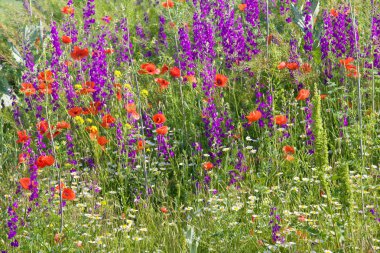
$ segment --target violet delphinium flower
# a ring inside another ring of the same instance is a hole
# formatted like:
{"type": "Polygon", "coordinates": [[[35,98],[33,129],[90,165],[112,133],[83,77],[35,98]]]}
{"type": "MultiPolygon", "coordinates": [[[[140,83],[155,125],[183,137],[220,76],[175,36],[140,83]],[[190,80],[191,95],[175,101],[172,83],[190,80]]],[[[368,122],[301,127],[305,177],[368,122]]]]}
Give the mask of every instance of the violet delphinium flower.
{"type": "Polygon", "coordinates": [[[84,30],[85,34],[89,35],[91,29],[91,25],[95,23],[95,18],[94,20],[93,15],[95,15],[95,5],[94,1],[96,0],[87,0],[86,6],[83,8],[83,12],[84,30]]]}
{"type": "Polygon", "coordinates": [[[245,11],[246,15],[246,19],[247,23],[251,26],[244,27],[247,33],[247,47],[249,48],[250,54],[257,54],[261,51],[258,49],[258,45],[256,41],[261,35],[260,28],[260,10],[259,1],[257,0],[246,0],[246,2],[247,6],[245,11]]]}
{"type": "MultiPolygon", "coordinates": [[[[354,22],[348,14],[345,14],[345,24],[346,32],[348,43],[349,48],[347,50],[346,56],[344,57],[355,57],[358,52],[356,52],[360,49],[356,47],[359,42],[359,34],[357,30],[358,25],[357,24],[357,19],[355,23],[354,22]]],[[[349,8],[347,7],[345,8],[344,9],[344,13],[349,13],[349,8]]]]}
{"type": "Polygon", "coordinates": [[[165,25],[166,21],[164,16],[160,15],[162,16],[159,16],[159,36],[158,34],[159,39],[158,39],[160,44],[164,45],[167,49],[168,45],[167,38],[165,31],[165,25]]]}
{"type": "Polygon", "coordinates": [[[68,67],[64,64],[62,65],[61,66],[61,72],[64,76],[63,81],[62,79],[63,87],[65,90],[67,102],[67,108],[71,108],[75,106],[75,102],[74,99],[78,97],[78,96],[75,91],[73,86],[71,83],[70,75],[68,67]]]}
{"type": "MultiPolygon", "coordinates": [[[[34,154],[30,148],[28,150],[30,155],[29,162],[29,166],[30,180],[31,184],[30,189],[32,193],[29,198],[29,201],[33,201],[38,199],[39,195],[38,193],[39,193],[37,177],[38,176],[37,171],[38,173],[38,168],[36,164],[36,158],[34,154]]],[[[36,201],[36,205],[38,204],[36,201]]]]}
{"type": "Polygon", "coordinates": [[[213,25],[208,21],[199,17],[198,13],[194,13],[193,19],[194,45],[193,54],[195,59],[198,59],[202,62],[206,61],[211,62],[216,56],[214,49],[215,45],[213,25]]]}
{"type": "Polygon", "coordinates": [[[346,19],[345,14],[341,13],[339,13],[337,17],[332,17],[332,21],[333,26],[332,31],[332,35],[331,50],[335,55],[338,58],[342,58],[344,54],[345,56],[346,50],[347,38],[345,33],[346,27],[346,19]]]}
{"type": "Polygon", "coordinates": [[[279,235],[279,234],[281,227],[278,223],[281,221],[281,218],[275,213],[277,209],[276,207],[272,207],[270,213],[271,219],[269,223],[270,226],[272,226],[272,241],[275,243],[283,243],[285,242],[285,238],[284,237],[279,235]]]}
{"type": "Polygon", "coordinates": [[[379,15],[373,17],[372,22],[371,36],[373,49],[373,58],[374,56],[373,63],[374,67],[380,70],[380,14],[377,14],[379,15]]]}
{"type": "Polygon", "coordinates": [[[313,34],[312,32],[313,28],[311,10],[311,1],[307,0],[305,4],[304,15],[304,33],[305,31],[304,40],[304,49],[307,56],[310,61],[312,59],[312,55],[311,52],[313,48],[313,34]]]}
{"type": "Polygon", "coordinates": [[[323,22],[324,24],[323,29],[323,33],[321,37],[320,43],[321,53],[321,57],[322,61],[324,64],[324,72],[326,77],[330,79],[333,77],[332,74],[332,64],[331,59],[327,56],[329,56],[331,42],[333,33],[333,30],[332,19],[330,14],[326,9],[323,13],[323,22]]]}
{"type": "Polygon", "coordinates": [[[116,23],[115,30],[116,33],[122,35],[118,47],[115,48],[115,53],[116,57],[117,65],[120,66],[122,62],[129,62],[132,60],[130,56],[134,55],[133,54],[132,43],[130,39],[130,34],[128,26],[128,20],[125,18],[121,18],[120,22],[116,23]]]}
{"type": "MultiPolygon", "coordinates": [[[[61,68],[59,60],[61,55],[62,55],[62,51],[60,45],[60,40],[58,34],[58,32],[56,26],[56,22],[52,22],[51,25],[51,39],[53,46],[52,59],[51,57],[50,64],[51,70],[54,76],[54,79],[59,76],[58,73],[59,73],[61,68]]],[[[52,92],[51,96],[52,96],[53,111],[57,110],[59,106],[58,100],[59,100],[58,90],[59,88],[59,84],[56,79],[52,84],[52,92]]]]}
{"type": "Polygon", "coordinates": [[[157,135],[157,147],[159,156],[162,156],[167,162],[169,159],[169,158],[174,156],[174,152],[173,152],[169,143],[168,142],[168,138],[163,135],[157,135]]]}
{"type": "MultiPolygon", "coordinates": [[[[8,231],[8,239],[10,240],[14,238],[17,234],[17,228],[18,228],[17,224],[19,220],[19,218],[16,212],[18,205],[17,201],[16,201],[11,205],[13,206],[9,206],[7,210],[9,217],[10,218],[7,223],[8,231]]],[[[15,239],[10,243],[12,247],[18,247],[18,241],[15,239]]]]}
{"type": "Polygon", "coordinates": [[[67,131],[66,135],[67,147],[67,152],[68,160],[67,162],[73,165],[76,165],[78,163],[76,159],[75,160],[74,149],[74,145],[72,136],[71,131],[67,131]]]}
{"type": "Polygon", "coordinates": [[[92,46],[95,52],[93,53],[92,58],[90,70],[89,69],[90,80],[95,83],[95,92],[92,93],[94,101],[99,101],[103,102],[108,100],[109,98],[108,94],[111,94],[112,88],[103,89],[108,79],[107,61],[107,57],[105,52],[106,44],[106,39],[107,33],[103,31],[103,33],[100,33],[98,36],[97,42],[92,44],[92,46]],[[106,92],[107,89],[109,93],[106,92]]]}
{"type": "Polygon", "coordinates": [[[246,59],[246,55],[245,48],[246,50],[246,45],[243,26],[241,21],[241,17],[235,19],[235,15],[234,10],[231,6],[225,10],[224,15],[220,18],[219,31],[222,41],[223,50],[225,54],[226,58],[226,64],[227,68],[233,67],[231,65],[237,61],[246,59]]]}
{"type": "Polygon", "coordinates": [[[144,126],[144,135],[148,138],[152,138],[153,136],[154,125],[153,124],[151,119],[148,114],[147,114],[144,112],[142,117],[144,126]]]}
{"type": "MultiPolygon", "coordinates": [[[[273,102],[271,93],[269,87],[267,87],[263,84],[258,83],[254,86],[255,98],[256,96],[255,102],[258,106],[257,110],[261,112],[262,113],[262,117],[258,120],[258,124],[260,128],[264,127],[266,122],[269,128],[272,128],[273,124],[272,117],[273,119],[272,108],[272,102],[273,102]]],[[[249,128],[250,124],[245,122],[244,126],[245,128],[249,128]]],[[[243,116],[242,120],[246,120],[244,116],[243,116]]]]}
{"type": "Polygon", "coordinates": [[[180,69],[183,71],[187,70],[187,74],[191,75],[194,74],[194,69],[195,67],[193,55],[191,43],[189,38],[188,29],[187,27],[182,27],[184,28],[179,28],[178,35],[179,33],[179,42],[181,47],[181,51],[180,51],[178,56],[180,69]]]}
{"type": "Polygon", "coordinates": [[[245,173],[247,172],[248,168],[248,166],[244,165],[245,159],[244,154],[243,154],[240,149],[237,154],[237,157],[235,163],[234,161],[235,169],[229,171],[230,177],[229,185],[231,185],[235,184],[237,188],[240,188],[239,183],[238,185],[239,182],[244,180],[245,173]]]}

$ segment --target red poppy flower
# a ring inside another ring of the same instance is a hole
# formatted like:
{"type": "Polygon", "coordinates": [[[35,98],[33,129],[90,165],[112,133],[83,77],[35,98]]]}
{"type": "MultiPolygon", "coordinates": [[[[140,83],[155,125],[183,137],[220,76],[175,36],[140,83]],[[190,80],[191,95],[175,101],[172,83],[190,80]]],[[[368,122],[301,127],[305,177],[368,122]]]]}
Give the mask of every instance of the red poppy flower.
{"type": "Polygon", "coordinates": [[[77,46],[74,46],[74,50],[71,53],[71,57],[75,60],[79,60],[77,61],[84,59],[82,58],[86,58],[89,54],[89,53],[87,48],[82,49],[77,46]]]}
{"type": "Polygon", "coordinates": [[[276,67],[280,70],[281,70],[285,68],[286,68],[286,62],[282,62],[276,67]]]}
{"type": "Polygon", "coordinates": [[[176,78],[181,76],[181,72],[179,68],[177,67],[173,67],[169,70],[171,71],[169,72],[172,77],[176,78]]]}
{"type": "Polygon", "coordinates": [[[290,70],[297,70],[299,67],[298,63],[294,62],[288,62],[287,64],[286,62],[286,67],[290,70]]]}
{"type": "Polygon", "coordinates": [[[286,154],[295,154],[295,150],[294,147],[287,145],[285,145],[282,150],[284,150],[282,151],[286,154]]]}
{"type": "Polygon", "coordinates": [[[141,140],[138,140],[137,147],[137,151],[139,151],[143,150],[145,145],[145,141],[141,140]]]}
{"type": "Polygon", "coordinates": [[[99,136],[101,137],[98,137],[97,141],[99,145],[103,147],[108,143],[108,139],[104,136],[99,136]]]}
{"type": "Polygon", "coordinates": [[[39,86],[39,92],[42,94],[52,94],[52,84],[40,83],[39,86]]]}
{"type": "Polygon", "coordinates": [[[163,126],[161,127],[160,127],[156,129],[156,133],[159,135],[166,135],[168,132],[168,128],[167,126],[163,126]]]}
{"type": "Polygon", "coordinates": [[[238,8],[240,11],[244,12],[247,6],[247,4],[240,4],[239,3],[238,8]]]}
{"type": "Polygon", "coordinates": [[[286,155],[285,160],[289,161],[289,162],[294,160],[295,159],[294,156],[290,155],[286,155]]]}
{"type": "Polygon", "coordinates": [[[54,82],[53,74],[50,70],[46,70],[44,71],[39,73],[38,76],[38,80],[41,82],[49,84],[53,82],[54,82]]]}
{"type": "Polygon", "coordinates": [[[105,50],[104,53],[107,54],[111,54],[115,51],[114,50],[109,48],[105,50]]]}
{"type": "Polygon", "coordinates": [[[133,103],[128,103],[128,104],[124,106],[127,112],[127,113],[131,113],[136,111],[136,105],[133,103]]]}
{"type": "MultiPolygon", "coordinates": [[[[21,187],[22,185],[22,188],[29,190],[30,190],[30,188],[32,185],[32,184],[30,178],[22,178],[19,180],[21,187]]],[[[35,186],[35,182],[33,185],[33,186],[35,186]]]]}
{"type": "Polygon", "coordinates": [[[141,69],[137,72],[140,74],[147,74],[152,75],[161,73],[160,72],[160,70],[156,68],[156,66],[152,63],[145,63],[141,65],[141,69]]]}
{"type": "Polygon", "coordinates": [[[303,73],[310,73],[312,69],[310,64],[306,63],[303,63],[300,68],[303,73]]]}
{"type": "Polygon", "coordinates": [[[157,124],[162,124],[166,122],[166,116],[165,118],[164,114],[160,113],[156,114],[152,117],[154,123],[157,124]]]}
{"type": "Polygon", "coordinates": [[[68,112],[71,117],[75,117],[81,115],[83,111],[84,110],[80,107],[74,107],[70,109],[69,110],[68,112]]]}
{"type": "Polygon", "coordinates": [[[44,156],[39,156],[36,162],[36,164],[38,167],[39,168],[43,168],[48,166],[52,166],[53,165],[55,160],[53,156],[49,155],[42,155],[44,156]]]}
{"type": "Polygon", "coordinates": [[[339,13],[334,9],[332,8],[330,11],[330,15],[336,17],[338,17],[339,13]]]}
{"type": "Polygon", "coordinates": [[[44,120],[42,122],[41,120],[38,124],[37,122],[37,130],[38,130],[40,134],[44,134],[48,131],[49,127],[48,122],[44,120]]]}
{"type": "Polygon", "coordinates": [[[164,64],[161,69],[160,74],[162,75],[166,73],[169,69],[167,65],[165,64],[164,64]]]}
{"type": "Polygon", "coordinates": [[[215,78],[215,82],[214,85],[218,87],[225,87],[227,86],[228,78],[225,76],[221,74],[216,74],[215,78]]]}
{"type": "Polygon", "coordinates": [[[74,14],[74,9],[72,7],[68,6],[64,6],[61,11],[65,14],[74,14]]]}
{"type": "Polygon", "coordinates": [[[277,117],[276,115],[274,119],[275,123],[275,124],[280,125],[285,125],[287,123],[287,119],[286,116],[282,115],[277,115],[277,117]]]}
{"type": "Polygon", "coordinates": [[[46,137],[50,140],[58,136],[61,132],[59,131],[55,131],[53,132],[55,133],[51,132],[46,133],[46,137]]]}
{"type": "Polygon", "coordinates": [[[30,96],[35,94],[36,93],[36,89],[34,88],[33,84],[29,83],[23,83],[21,84],[22,88],[21,87],[20,92],[24,93],[26,96],[30,96]]]}
{"type": "Polygon", "coordinates": [[[26,134],[26,130],[21,130],[23,131],[19,131],[17,132],[18,138],[17,143],[24,143],[30,139],[30,137],[26,134]]]}
{"type": "Polygon", "coordinates": [[[259,120],[262,116],[262,113],[259,111],[257,110],[250,113],[250,114],[246,116],[247,119],[250,124],[254,122],[259,120]]]}
{"type": "Polygon", "coordinates": [[[71,38],[68,36],[64,35],[61,37],[61,41],[65,44],[68,44],[72,42],[71,38]]]}
{"type": "Polygon", "coordinates": [[[166,214],[167,212],[168,214],[168,209],[165,207],[161,207],[160,210],[161,212],[166,214]]]}
{"type": "Polygon", "coordinates": [[[67,200],[74,200],[76,196],[75,195],[74,191],[69,188],[64,188],[62,192],[62,199],[67,200]]]}
{"type": "Polygon", "coordinates": [[[90,81],[88,81],[82,84],[82,88],[79,92],[79,94],[85,95],[86,94],[92,93],[96,91],[94,88],[95,88],[95,83],[90,81]]]}
{"type": "Polygon", "coordinates": [[[90,107],[88,108],[84,108],[83,110],[83,114],[86,115],[91,114],[95,115],[102,111],[101,108],[101,103],[97,101],[98,102],[92,102],[90,103],[90,107]]]}
{"type": "Polygon", "coordinates": [[[62,122],[58,122],[56,125],[56,128],[59,129],[70,129],[70,127],[71,127],[69,123],[65,121],[60,121],[62,122]]]}
{"type": "Polygon", "coordinates": [[[167,0],[164,2],[162,2],[162,6],[165,8],[170,8],[174,7],[174,2],[170,1],[172,0],[167,0]]]}
{"type": "Polygon", "coordinates": [[[170,83],[170,82],[162,78],[157,78],[156,77],[155,82],[159,84],[161,89],[165,89],[168,88],[168,87],[170,83]]]}
{"type": "Polygon", "coordinates": [[[65,185],[62,181],[60,184],[55,187],[55,191],[59,191],[61,189],[65,188],[65,185]]]}
{"type": "Polygon", "coordinates": [[[196,83],[197,81],[194,75],[188,75],[184,76],[184,81],[186,81],[192,83],[196,83]]]}
{"type": "Polygon", "coordinates": [[[320,96],[321,100],[323,100],[329,95],[325,94],[321,94],[320,96]]]}
{"type": "Polygon", "coordinates": [[[349,57],[345,59],[340,59],[339,62],[340,64],[346,67],[348,65],[355,60],[353,59],[355,58],[349,57]]]}
{"type": "Polygon", "coordinates": [[[31,156],[27,153],[20,153],[18,157],[18,163],[21,164],[26,162],[30,157],[31,156]]]}
{"type": "Polygon", "coordinates": [[[116,121],[116,119],[109,114],[107,114],[103,116],[102,121],[102,127],[107,128],[109,128],[112,123],[113,125],[116,121]]]}
{"type": "Polygon", "coordinates": [[[310,95],[310,91],[305,89],[301,89],[298,94],[296,98],[296,100],[306,100],[310,95]]]}
{"type": "Polygon", "coordinates": [[[206,162],[204,163],[203,164],[203,168],[208,171],[212,169],[214,166],[211,162],[206,162]]]}

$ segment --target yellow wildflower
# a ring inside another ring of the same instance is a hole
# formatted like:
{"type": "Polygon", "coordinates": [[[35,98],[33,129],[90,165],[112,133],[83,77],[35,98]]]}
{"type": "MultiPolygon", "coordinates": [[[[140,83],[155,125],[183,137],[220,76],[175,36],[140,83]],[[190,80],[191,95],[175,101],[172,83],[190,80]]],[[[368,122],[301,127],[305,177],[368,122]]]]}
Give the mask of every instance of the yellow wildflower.
{"type": "Polygon", "coordinates": [[[77,123],[81,125],[84,124],[84,119],[80,116],[76,116],[74,119],[77,123]]]}
{"type": "Polygon", "coordinates": [[[115,69],[114,74],[117,78],[121,77],[122,73],[120,71],[116,70],[115,69]]]}
{"type": "Polygon", "coordinates": [[[142,90],[141,90],[140,94],[144,97],[148,97],[149,93],[148,90],[144,89],[142,90]]]}

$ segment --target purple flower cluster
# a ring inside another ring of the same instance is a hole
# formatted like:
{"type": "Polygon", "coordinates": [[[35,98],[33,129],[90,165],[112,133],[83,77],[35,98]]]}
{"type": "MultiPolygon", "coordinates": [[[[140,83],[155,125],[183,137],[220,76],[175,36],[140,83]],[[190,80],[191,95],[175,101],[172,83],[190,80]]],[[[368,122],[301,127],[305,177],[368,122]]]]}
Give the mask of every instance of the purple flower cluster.
{"type": "Polygon", "coordinates": [[[168,138],[163,135],[157,135],[157,143],[158,155],[164,157],[165,160],[168,161],[170,157],[174,157],[174,153],[169,143],[168,142],[168,138]]]}
{"type": "MultiPolygon", "coordinates": [[[[56,22],[52,22],[51,25],[51,40],[53,45],[53,49],[52,56],[50,63],[52,73],[53,73],[54,77],[57,77],[60,70],[60,56],[62,55],[62,51],[60,45],[60,41],[58,33],[56,26],[56,22]]],[[[55,80],[52,84],[52,97],[53,111],[57,110],[59,106],[58,102],[59,98],[58,91],[59,87],[59,83],[55,80]]]]}
{"type": "Polygon", "coordinates": [[[245,159],[244,154],[239,150],[236,157],[234,164],[235,169],[229,171],[230,178],[229,185],[231,185],[235,184],[237,188],[241,187],[238,185],[239,182],[244,180],[244,176],[248,169],[248,166],[244,165],[245,159]]]}
{"type": "Polygon", "coordinates": [[[329,12],[326,9],[323,13],[323,21],[324,25],[323,32],[320,42],[321,52],[321,58],[324,64],[325,69],[324,70],[325,76],[330,79],[333,77],[332,74],[332,65],[331,60],[328,56],[330,51],[330,46],[333,34],[333,30],[332,19],[329,12]]]}
{"type": "Polygon", "coordinates": [[[304,49],[307,56],[310,61],[312,59],[312,55],[311,52],[313,48],[313,28],[311,10],[311,1],[307,0],[309,1],[306,1],[304,11],[304,33],[305,31],[304,40],[304,49]]]}
{"type": "Polygon", "coordinates": [[[373,17],[372,22],[371,36],[373,49],[373,55],[374,59],[373,63],[374,67],[380,70],[380,15],[378,15],[373,17]]]}
{"type": "Polygon", "coordinates": [[[261,35],[260,28],[260,10],[259,1],[257,0],[247,0],[246,2],[247,6],[245,11],[246,15],[246,20],[249,25],[251,25],[245,28],[247,33],[247,46],[250,53],[251,54],[257,54],[261,51],[257,48],[258,45],[256,41],[261,35]]]}
{"type": "MultiPolygon", "coordinates": [[[[266,122],[268,127],[271,128],[273,127],[273,123],[272,118],[273,118],[272,109],[272,105],[273,101],[271,93],[269,87],[268,87],[263,84],[257,83],[255,86],[255,96],[256,98],[255,103],[259,105],[258,106],[257,110],[261,112],[262,113],[262,117],[258,122],[259,127],[262,128],[265,126],[265,120],[266,122]]],[[[248,122],[245,126],[245,127],[249,127],[249,126],[248,122]]]]}
{"type": "Polygon", "coordinates": [[[128,22],[126,18],[122,18],[120,22],[116,23],[115,30],[117,34],[121,33],[122,35],[121,41],[119,43],[119,47],[115,48],[116,60],[119,67],[123,62],[129,63],[133,54],[132,43],[130,39],[130,34],[128,26],[128,22]]]}
{"type": "Polygon", "coordinates": [[[164,16],[160,15],[162,16],[159,16],[159,30],[158,39],[159,43],[163,45],[167,48],[168,47],[167,36],[165,32],[165,25],[166,21],[164,16]]]}
{"type": "MultiPolygon", "coordinates": [[[[17,224],[19,220],[19,218],[16,212],[17,207],[18,209],[18,204],[16,200],[12,205],[8,207],[7,211],[10,218],[7,223],[7,226],[9,230],[8,233],[8,239],[10,240],[14,238],[17,234],[17,228],[18,228],[17,224]]],[[[16,238],[9,244],[13,247],[18,247],[19,245],[19,244],[16,238]]]]}
{"type": "Polygon", "coordinates": [[[95,15],[95,6],[94,1],[96,0],[87,0],[86,6],[83,8],[83,12],[84,30],[85,34],[89,34],[91,29],[91,25],[95,23],[95,19],[91,16],[95,15]]]}
{"type": "Polygon", "coordinates": [[[194,69],[195,67],[194,60],[191,43],[189,37],[188,30],[187,26],[183,28],[179,28],[178,35],[179,33],[179,40],[181,48],[178,59],[179,59],[179,64],[178,64],[181,70],[182,71],[183,71],[187,70],[187,74],[192,75],[190,74],[194,74],[194,69]]]}
{"type": "Polygon", "coordinates": [[[109,98],[108,95],[109,93],[111,95],[113,91],[112,87],[108,87],[105,90],[104,87],[108,79],[107,56],[105,52],[106,42],[105,37],[106,39],[107,33],[105,32],[98,34],[97,42],[92,44],[93,49],[94,47],[94,52],[92,56],[91,66],[89,72],[90,80],[95,83],[95,92],[93,93],[93,97],[94,101],[102,101],[109,98]],[[106,90],[109,92],[107,94],[106,90]]]}
{"type": "Polygon", "coordinates": [[[244,31],[242,23],[240,17],[236,19],[235,18],[234,8],[228,8],[220,19],[219,26],[219,34],[222,40],[223,51],[224,51],[226,58],[226,64],[227,68],[230,68],[234,62],[244,60],[246,55],[245,48],[246,50],[246,43],[244,35],[244,31]]]}
{"type": "Polygon", "coordinates": [[[70,131],[67,131],[66,136],[67,145],[67,149],[68,163],[73,164],[71,165],[76,165],[78,163],[76,159],[75,158],[74,149],[74,145],[72,136],[70,131]]]}
{"type": "Polygon", "coordinates": [[[270,215],[272,218],[269,223],[270,226],[272,226],[272,239],[273,243],[283,243],[285,242],[285,238],[282,236],[277,235],[280,233],[281,226],[278,224],[281,220],[280,216],[275,214],[275,213],[277,209],[276,207],[272,207],[271,210],[270,215]]]}
{"type": "Polygon", "coordinates": [[[375,220],[380,223],[380,216],[378,212],[373,208],[371,210],[370,208],[370,212],[374,217],[375,215],[375,220]]]}
{"type": "Polygon", "coordinates": [[[194,42],[194,47],[193,54],[195,59],[199,59],[199,61],[204,62],[204,61],[211,62],[216,56],[214,49],[215,46],[213,24],[208,21],[199,17],[199,14],[195,12],[194,15],[193,20],[194,42]]]}

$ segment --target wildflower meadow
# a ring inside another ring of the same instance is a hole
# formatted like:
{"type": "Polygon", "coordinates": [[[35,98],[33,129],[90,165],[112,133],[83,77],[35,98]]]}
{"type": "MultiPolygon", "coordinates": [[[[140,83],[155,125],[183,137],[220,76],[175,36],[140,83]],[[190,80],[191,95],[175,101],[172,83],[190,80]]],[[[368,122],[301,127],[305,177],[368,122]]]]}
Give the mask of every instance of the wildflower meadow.
{"type": "Polygon", "coordinates": [[[199,252],[256,252],[371,253],[380,251],[380,3],[376,0],[125,0],[0,0],[0,210],[0,252],[199,252]]]}

